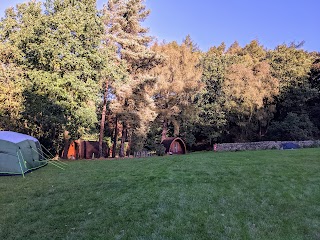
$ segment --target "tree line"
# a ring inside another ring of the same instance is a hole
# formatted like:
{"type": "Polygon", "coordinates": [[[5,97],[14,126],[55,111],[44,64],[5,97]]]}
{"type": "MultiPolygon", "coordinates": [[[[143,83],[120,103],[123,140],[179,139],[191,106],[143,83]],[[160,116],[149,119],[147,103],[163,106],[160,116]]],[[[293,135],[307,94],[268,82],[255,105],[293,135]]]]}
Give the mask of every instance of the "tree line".
{"type": "Polygon", "coordinates": [[[95,0],[47,0],[43,2],[32,1],[7,9],[0,23],[0,129],[22,132],[35,136],[54,153],[61,155],[66,153],[71,140],[80,139],[99,141],[100,155],[102,151],[102,143],[106,142],[112,151],[112,157],[123,156],[142,149],[159,150],[161,140],[169,136],[181,136],[191,151],[209,148],[216,142],[237,142],[271,140],[295,140],[320,139],[320,53],[303,51],[300,44],[282,44],[271,50],[266,48],[255,39],[242,48],[237,42],[228,47],[223,43],[219,46],[213,46],[206,52],[201,51],[188,35],[180,44],[175,41],[167,43],[154,41],[142,23],[149,15],[143,0],[109,0],[102,9],[97,9],[95,0]]]}

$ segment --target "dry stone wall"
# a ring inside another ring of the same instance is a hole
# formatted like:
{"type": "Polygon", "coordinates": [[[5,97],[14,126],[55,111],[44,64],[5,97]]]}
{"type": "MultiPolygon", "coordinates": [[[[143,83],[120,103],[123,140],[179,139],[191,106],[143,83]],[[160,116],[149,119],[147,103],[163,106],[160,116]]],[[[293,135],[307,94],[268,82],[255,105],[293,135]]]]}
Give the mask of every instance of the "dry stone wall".
{"type": "Polygon", "coordinates": [[[257,142],[237,143],[228,143],[216,144],[216,151],[233,151],[252,150],[256,150],[275,149],[281,149],[281,145],[285,143],[293,143],[298,145],[302,148],[315,147],[319,147],[320,145],[320,140],[311,140],[309,141],[269,141],[257,142]]]}

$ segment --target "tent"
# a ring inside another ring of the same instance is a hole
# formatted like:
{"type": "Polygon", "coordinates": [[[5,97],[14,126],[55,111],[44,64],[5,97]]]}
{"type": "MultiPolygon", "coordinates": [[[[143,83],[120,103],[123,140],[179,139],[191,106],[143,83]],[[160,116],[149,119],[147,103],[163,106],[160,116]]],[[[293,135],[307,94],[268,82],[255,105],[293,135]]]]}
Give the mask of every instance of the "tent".
{"type": "Polygon", "coordinates": [[[7,131],[0,131],[0,175],[13,174],[21,174],[23,175],[27,172],[41,167],[47,164],[47,162],[44,158],[41,146],[38,140],[31,136],[15,132],[7,131]]]}
{"type": "Polygon", "coordinates": [[[281,146],[282,149],[297,149],[301,147],[297,144],[290,142],[286,143],[282,143],[281,146]]]}
{"type": "Polygon", "coordinates": [[[171,154],[186,154],[186,146],[184,142],[181,138],[177,137],[172,137],[164,139],[161,143],[166,149],[166,151],[164,152],[171,154]]]}

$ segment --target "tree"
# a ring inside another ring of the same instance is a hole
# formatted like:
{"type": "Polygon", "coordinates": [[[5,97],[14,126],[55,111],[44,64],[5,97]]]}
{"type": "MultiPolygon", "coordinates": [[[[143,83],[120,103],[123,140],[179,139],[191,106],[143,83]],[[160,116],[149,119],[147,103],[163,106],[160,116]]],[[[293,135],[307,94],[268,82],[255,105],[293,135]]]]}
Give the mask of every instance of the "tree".
{"type": "MultiPolygon", "coordinates": [[[[0,40],[0,130],[10,130],[17,131],[21,130],[21,114],[24,109],[23,103],[24,99],[23,96],[23,92],[25,87],[25,83],[24,79],[22,75],[22,69],[14,62],[17,60],[19,53],[18,49],[11,45],[0,40]]],[[[3,36],[3,31],[0,35],[3,36]]]]}
{"type": "Polygon", "coordinates": [[[155,44],[152,49],[165,56],[166,60],[163,64],[158,66],[151,71],[152,75],[158,79],[154,89],[154,98],[157,109],[158,117],[162,119],[162,140],[167,137],[168,125],[171,122],[174,126],[174,136],[179,136],[180,132],[181,114],[183,109],[185,110],[191,107],[196,93],[201,87],[200,79],[201,77],[200,59],[201,53],[195,50],[196,48],[189,37],[187,37],[180,46],[175,42],[159,44],[155,44]]]}
{"type": "Polygon", "coordinates": [[[309,81],[310,71],[314,57],[307,52],[299,48],[294,43],[289,46],[285,45],[279,45],[272,51],[268,51],[267,58],[271,66],[271,71],[273,76],[279,79],[280,89],[280,93],[277,99],[277,109],[275,120],[279,122],[284,121],[289,113],[296,113],[298,116],[307,114],[308,102],[316,96],[316,90],[309,81]]]}
{"type": "Polygon", "coordinates": [[[316,53],[315,55],[314,53],[314,60],[312,66],[311,64],[310,74],[310,78],[309,82],[310,82],[312,87],[318,89],[320,92],[320,53],[316,53]]]}
{"type": "MultiPolygon", "coordinates": [[[[106,35],[105,37],[106,43],[114,46],[120,59],[124,61],[126,65],[126,70],[129,77],[127,83],[130,86],[129,89],[134,89],[142,84],[151,83],[150,79],[147,74],[147,72],[158,64],[162,62],[162,57],[148,47],[153,38],[147,35],[148,29],[141,26],[141,22],[143,22],[149,14],[150,11],[146,10],[143,0],[110,0],[104,8],[104,21],[106,29],[106,35]]],[[[124,123],[129,119],[134,118],[137,114],[131,111],[127,111],[126,107],[131,106],[126,104],[134,97],[127,93],[125,98],[119,96],[120,90],[114,87],[115,95],[122,106],[122,109],[118,108],[121,112],[122,120],[123,133],[127,132],[128,127],[133,124],[124,123]]],[[[123,146],[124,142],[122,142],[120,156],[124,155],[123,151],[124,147],[123,146]]],[[[116,137],[115,135],[114,144],[117,144],[116,137]]],[[[124,140],[125,135],[121,136],[124,140]]],[[[137,101],[133,101],[133,103],[137,103],[137,101]]],[[[143,111],[143,109],[139,109],[139,111],[143,111]]],[[[137,111],[138,106],[135,107],[137,111]]]]}
{"type": "Polygon", "coordinates": [[[280,45],[275,48],[275,50],[268,51],[267,58],[271,66],[272,75],[279,80],[280,84],[280,92],[284,92],[288,88],[292,86],[296,87],[302,84],[304,84],[308,77],[308,76],[312,62],[312,58],[306,51],[297,48],[293,45],[289,46],[285,45],[280,45]]]}
{"type": "Polygon", "coordinates": [[[201,92],[198,93],[197,104],[199,111],[199,119],[197,123],[197,132],[196,134],[198,142],[203,142],[210,145],[219,138],[227,122],[226,116],[226,112],[223,108],[225,98],[222,87],[225,80],[226,70],[233,62],[236,62],[236,58],[231,54],[224,54],[225,46],[223,43],[219,46],[210,48],[208,52],[203,55],[201,63],[203,71],[201,79],[204,86],[201,92]]]}
{"type": "Polygon", "coordinates": [[[266,51],[263,46],[259,44],[258,40],[253,40],[243,48],[240,48],[236,43],[228,49],[227,54],[233,53],[237,60],[232,63],[226,70],[226,77],[223,86],[223,91],[225,95],[225,101],[224,108],[228,113],[227,119],[230,127],[229,131],[238,141],[251,140],[260,140],[267,130],[269,123],[273,117],[274,105],[274,96],[278,95],[279,87],[278,80],[271,75],[270,66],[266,61],[266,51]]]}
{"type": "Polygon", "coordinates": [[[228,111],[233,114],[236,119],[235,122],[243,133],[238,136],[248,139],[248,135],[249,125],[255,120],[257,120],[259,124],[260,139],[262,134],[261,125],[268,124],[268,117],[271,109],[267,106],[273,102],[274,98],[279,92],[278,84],[279,84],[277,79],[271,76],[269,64],[266,61],[256,64],[252,69],[244,64],[234,64],[228,68],[226,77],[222,88],[226,98],[225,106],[228,111]],[[269,114],[263,114],[266,112],[269,114]]]}
{"type": "Polygon", "coordinates": [[[126,61],[127,69],[133,79],[141,74],[145,74],[146,71],[151,69],[162,61],[161,57],[148,47],[153,38],[147,35],[148,29],[141,26],[141,24],[149,15],[150,11],[145,9],[144,0],[110,0],[104,10],[106,33],[106,41],[111,44],[116,46],[119,57],[126,61]]]}
{"type": "MultiPolygon", "coordinates": [[[[320,53],[314,53],[314,57],[315,59],[311,67],[309,82],[311,87],[315,90],[315,94],[314,98],[310,99],[308,102],[308,108],[309,116],[312,121],[316,127],[320,130],[320,79],[320,53]]],[[[318,139],[320,136],[320,131],[318,131],[318,139]]]]}
{"type": "Polygon", "coordinates": [[[273,140],[280,140],[285,141],[292,140],[297,141],[314,139],[314,138],[318,132],[318,130],[312,122],[307,114],[300,114],[289,112],[283,121],[275,121],[271,124],[269,138],[273,140]]]}
{"type": "MultiPolygon", "coordinates": [[[[114,47],[109,45],[104,42],[102,45],[100,50],[104,58],[108,60],[105,71],[101,75],[101,83],[100,81],[101,87],[102,103],[101,110],[99,138],[99,156],[102,157],[103,155],[103,142],[105,134],[105,128],[107,113],[107,107],[110,97],[110,89],[118,84],[125,83],[127,78],[127,75],[125,62],[118,58],[115,51],[114,47]]],[[[116,129],[118,124],[116,117],[116,129]]],[[[112,153],[115,154],[115,151],[112,153]]]]}
{"type": "Polygon", "coordinates": [[[205,86],[198,99],[200,114],[197,137],[199,141],[212,144],[212,141],[233,141],[236,139],[242,141],[256,138],[260,139],[264,135],[273,115],[274,109],[274,96],[278,94],[278,80],[271,75],[270,66],[266,60],[266,50],[255,39],[242,49],[236,41],[227,51],[224,43],[217,47],[212,47],[203,57],[202,61],[203,71],[202,80],[205,86]]]}
{"type": "MultiPolygon", "coordinates": [[[[100,78],[100,73],[105,65],[104,61],[99,52],[100,38],[104,28],[97,13],[95,1],[91,0],[79,1],[48,0],[44,3],[45,9],[43,14],[40,3],[32,2],[18,5],[16,10],[10,10],[11,14],[4,19],[5,39],[20,50],[21,56],[18,63],[25,69],[25,75],[29,86],[24,90],[25,104],[25,110],[23,114],[23,120],[28,132],[40,138],[58,140],[54,143],[57,150],[63,140],[63,136],[68,136],[72,138],[77,138],[84,133],[89,131],[96,121],[95,105],[97,98],[98,82],[100,78]]],[[[65,141],[67,147],[67,137],[65,141]]]]}
{"type": "Polygon", "coordinates": [[[241,47],[237,41],[236,41],[232,44],[231,45],[226,52],[227,54],[232,55],[240,55],[241,51],[242,53],[242,49],[241,47]]]}

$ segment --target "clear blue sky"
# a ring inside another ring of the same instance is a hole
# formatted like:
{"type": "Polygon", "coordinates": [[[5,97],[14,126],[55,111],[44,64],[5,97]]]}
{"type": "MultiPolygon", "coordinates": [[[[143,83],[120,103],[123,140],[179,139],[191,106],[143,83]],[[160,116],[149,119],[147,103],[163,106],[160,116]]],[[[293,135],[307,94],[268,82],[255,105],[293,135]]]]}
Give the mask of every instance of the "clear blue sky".
{"type": "MultiPolygon", "coordinates": [[[[156,37],[159,41],[166,40],[167,42],[175,40],[179,42],[189,33],[196,44],[205,52],[211,46],[216,46],[223,42],[228,46],[236,40],[243,46],[251,41],[255,39],[269,49],[273,49],[278,44],[305,41],[304,48],[309,51],[316,51],[320,52],[320,17],[319,19],[320,0],[267,0],[263,1],[257,0],[199,0],[195,1],[187,0],[146,0],[146,7],[152,11],[150,15],[143,25],[150,28],[150,34],[156,37]]],[[[26,0],[0,0],[0,16],[4,16],[4,9],[17,3],[22,2],[26,2],[26,0]]],[[[98,6],[100,9],[107,0],[98,0],[98,6]]]]}

